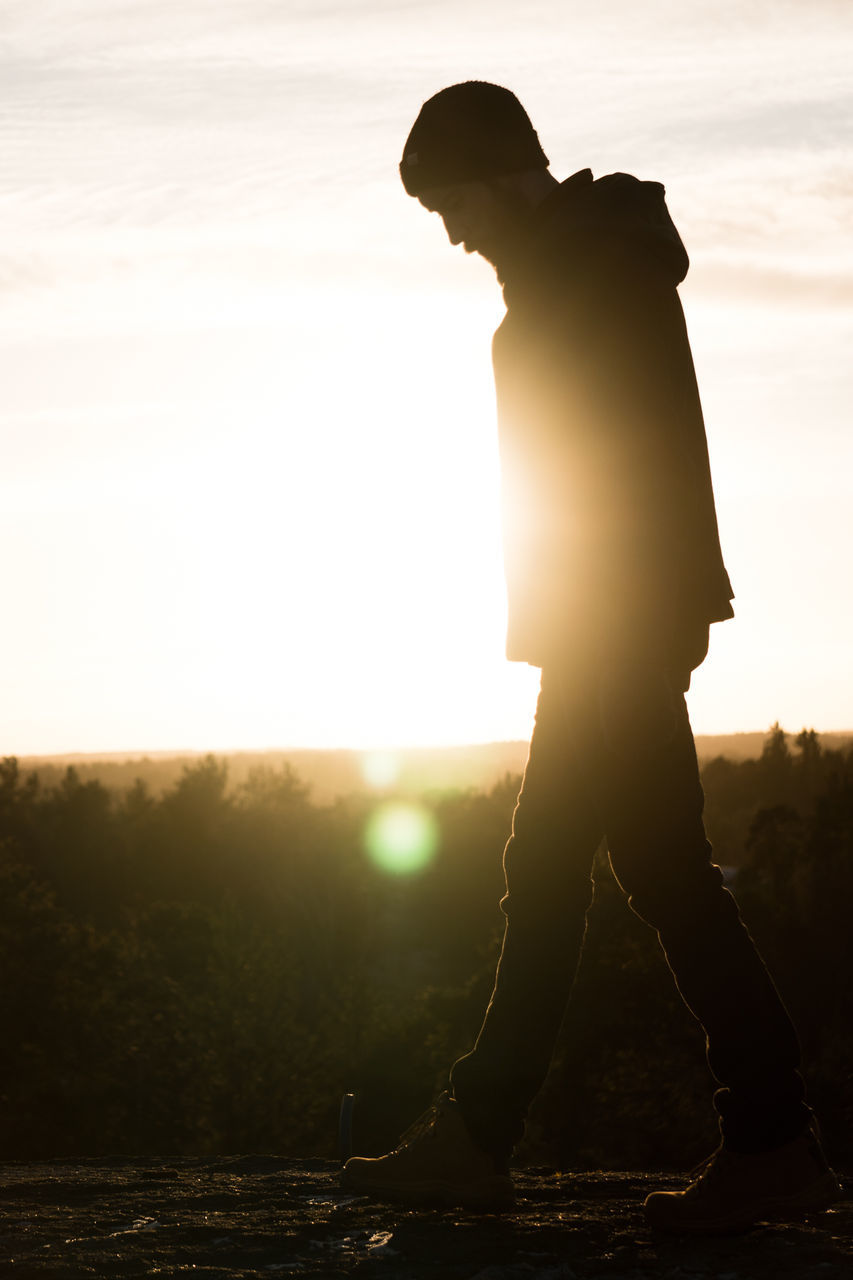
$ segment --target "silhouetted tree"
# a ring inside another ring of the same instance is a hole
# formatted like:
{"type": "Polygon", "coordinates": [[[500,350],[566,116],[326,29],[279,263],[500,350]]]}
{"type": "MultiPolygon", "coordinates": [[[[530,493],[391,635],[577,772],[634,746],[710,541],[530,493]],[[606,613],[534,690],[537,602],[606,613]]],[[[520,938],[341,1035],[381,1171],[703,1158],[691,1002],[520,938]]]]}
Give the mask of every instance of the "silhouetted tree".
{"type": "MultiPolygon", "coordinates": [[[[358,1090],[357,1137],[362,1150],[382,1150],[442,1082],[451,1060],[470,1046],[491,983],[501,931],[502,854],[518,779],[508,777],[489,793],[451,792],[420,797],[436,818],[441,838],[435,860],[413,879],[389,877],[367,859],[363,836],[374,802],[365,794],[320,806],[288,766],[259,768],[232,786],[224,762],[210,756],[192,761],[159,796],[141,783],[119,792],[68,768],[47,784],[9,758],[0,762],[0,1003],[5,1040],[0,1062],[0,1120],[9,1157],[116,1152],[205,1153],[254,1149],[332,1154],[337,1101],[344,1088],[358,1090]]],[[[812,729],[797,735],[794,751],[777,723],[759,760],[710,762],[703,773],[717,857],[740,868],[736,883],[747,922],[769,960],[801,1031],[809,1079],[831,1150],[851,1131],[853,1088],[853,938],[848,919],[853,892],[853,749],[827,750],[812,729]]],[[[526,1150],[530,1159],[620,1165],[682,1159],[685,1142],[702,1155],[711,1121],[700,1033],[676,996],[653,934],[628,910],[604,860],[598,858],[589,942],[572,998],[572,1016],[532,1118],[526,1150]]]]}

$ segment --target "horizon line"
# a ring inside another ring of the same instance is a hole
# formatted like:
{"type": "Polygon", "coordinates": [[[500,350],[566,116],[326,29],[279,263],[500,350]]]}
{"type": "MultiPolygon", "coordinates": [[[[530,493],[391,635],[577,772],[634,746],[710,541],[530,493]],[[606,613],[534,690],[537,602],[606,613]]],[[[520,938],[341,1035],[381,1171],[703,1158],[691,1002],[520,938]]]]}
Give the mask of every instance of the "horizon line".
{"type": "MultiPolygon", "coordinates": [[[[185,756],[222,756],[302,753],[328,753],[373,754],[413,752],[445,752],[492,746],[527,745],[530,738],[499,738],[458,742],[355,745],[351,744],[238,747],[116,748],[108,748],[83,751],[77,749],[22,753],[4,750],[0,758],[17,760],[21,762],[44,762],[73,759],[90,761],[115,759],[174,758],[185,756]]],[[[694,740],[742,737],[767,737],[773,729],[773,725],[763,729],[734,730],[711,733],[694,732],[694,740]]],[[[810,726],[795,730],[788,730],[781,726],[787,737],[795,737],[802,731],[814,731],[818,737],[843,738],[853,739],[853,728],[820,730],[810,726]]]]}

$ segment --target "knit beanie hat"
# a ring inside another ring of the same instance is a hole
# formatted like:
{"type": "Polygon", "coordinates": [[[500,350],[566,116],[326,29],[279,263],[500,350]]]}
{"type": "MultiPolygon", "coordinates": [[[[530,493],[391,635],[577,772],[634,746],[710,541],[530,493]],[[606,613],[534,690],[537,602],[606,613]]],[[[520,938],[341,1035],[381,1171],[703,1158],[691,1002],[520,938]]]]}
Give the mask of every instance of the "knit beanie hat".
{"type": "Polygon", "coordinates": [[[546,169],[549,163],[526,112],[512,91],[487,82],[469,81],[445,88],[424,103],[406,142],[400,167],[401,178],[408,195],[416,196],[429,187],[459,182],[481,180],[530,169],[546,169]]]}

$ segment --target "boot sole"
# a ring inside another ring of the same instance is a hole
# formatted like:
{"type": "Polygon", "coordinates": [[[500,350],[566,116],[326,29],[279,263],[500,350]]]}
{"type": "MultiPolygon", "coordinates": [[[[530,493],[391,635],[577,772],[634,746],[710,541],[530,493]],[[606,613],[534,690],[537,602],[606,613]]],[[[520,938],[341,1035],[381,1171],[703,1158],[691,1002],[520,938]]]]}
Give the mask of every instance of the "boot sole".
{"type": "Polygon", "coordinates": [[[670,1233],[697,1233],[713,1234],[748,1229],[760,1221],[775,1221],[793,1216],[797,1218],[813,1213],[823,1212],[844,1195],[833,1172],[828,1172],[805,1188],[786,1196],[768,1197],[756,1202],[749,1213],[742,1209],[711,1219],[680,1217],[680,1209],[675,1207],[682,1203],[676,1194],[672,1199],[653,1200],[645,1206],[647,1221],[652,1228],[670,1233]],[[664,1205],[672,1205],[675,1211],[670,1218],[664,1205]],[[659,1217],[656,1205],[662,1206],[659,1217]]]}

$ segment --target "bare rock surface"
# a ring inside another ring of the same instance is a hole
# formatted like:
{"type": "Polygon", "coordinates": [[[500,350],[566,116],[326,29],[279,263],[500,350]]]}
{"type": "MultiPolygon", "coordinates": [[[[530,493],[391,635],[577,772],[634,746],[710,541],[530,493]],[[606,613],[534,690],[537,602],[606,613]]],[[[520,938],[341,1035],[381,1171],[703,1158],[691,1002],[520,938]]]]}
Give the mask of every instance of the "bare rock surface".
{"type": "Polygon", "coordinates": [[[673,1177],[641,1173],[558,1174],[543,1169],[518,1172],[519,1203],[514,1212],[496,1216],[434,1210],[415,1212],[374,1203],[339,1190],[336,1166],[328,1161],[251,1156],[213,1159],[100,1159],[0,1165],[0,1277],[202,1277],[206,1280],[243,1280],[250,1277],[296,1276],[372,1280],[570,1280],[828,1280],[853,1277],[853,1199],[805,1223],[762,1225],[738,1236],[678,1239],[653,1235],[645,1225],[640,1207],[649,1190],[680,1185],[673,1177]]]}

